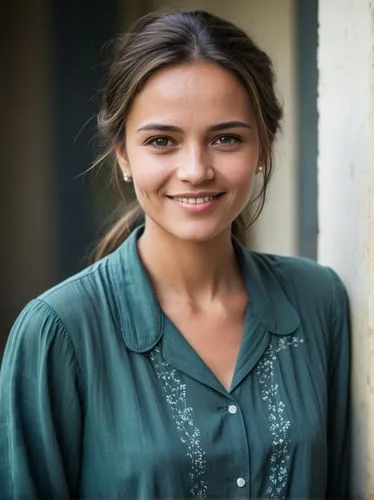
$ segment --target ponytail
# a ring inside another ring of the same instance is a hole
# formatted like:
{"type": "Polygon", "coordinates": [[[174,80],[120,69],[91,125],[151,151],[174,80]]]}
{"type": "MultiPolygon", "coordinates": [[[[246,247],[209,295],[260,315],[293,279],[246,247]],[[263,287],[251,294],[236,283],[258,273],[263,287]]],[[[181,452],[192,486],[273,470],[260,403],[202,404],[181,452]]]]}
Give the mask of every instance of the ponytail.
{"type": "Polygon", "coordinates": [[[246,244],[246,236],[247,224],[245,216],[241,213],[233,222],[231,228],[232,235],[236,237],[239,242],[244,245],[246,244]]]}
{"type": "Polygon", "coordinates": [[[96,246],[91,257],[91,261],[95,262],[99,260],[112,252],[121,245],[134,229],[138,227],[144,223],[144,213],[136,199],[129,206],[124,215],[119,218],[102,238],[96,246]]]}

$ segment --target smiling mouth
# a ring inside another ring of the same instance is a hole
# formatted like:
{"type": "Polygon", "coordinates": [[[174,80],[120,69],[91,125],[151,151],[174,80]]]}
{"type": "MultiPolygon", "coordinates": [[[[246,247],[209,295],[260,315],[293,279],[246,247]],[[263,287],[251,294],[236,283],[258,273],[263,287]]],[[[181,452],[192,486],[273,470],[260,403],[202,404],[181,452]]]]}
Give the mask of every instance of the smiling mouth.
{"type": "Polygon", "coordinates": [[[190,197],[167,196],[170,198],[180,203],[191,205],[201,205],[217,199],[223,195],[225,193],[219,193],[215,195],[204,196],[194,197],[188,196],[190,197]]]}

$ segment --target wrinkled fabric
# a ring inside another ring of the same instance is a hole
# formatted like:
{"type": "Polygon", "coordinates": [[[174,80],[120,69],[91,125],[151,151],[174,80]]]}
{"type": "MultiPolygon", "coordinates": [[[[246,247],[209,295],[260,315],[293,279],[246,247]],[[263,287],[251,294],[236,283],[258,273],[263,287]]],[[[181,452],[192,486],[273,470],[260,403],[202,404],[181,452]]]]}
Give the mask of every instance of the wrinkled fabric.
{"type": "Polygon", "coordinates": [[[160,308],[137,252],[137,239],[141,233],[141,227],[115,252],[32,301],[20,314],[9,336],[0,372],[0,498],[61,499],[73,498],[138,500],[204,498],[288,498],[299,499],[348,498],[349,456],[349,326],[347,299],[343,285],[334,272],[308,260],[249,252],[236,241],[235,248],[250,299],[245,318],[243,338],[230,391],[225,389],[160,308]]]}

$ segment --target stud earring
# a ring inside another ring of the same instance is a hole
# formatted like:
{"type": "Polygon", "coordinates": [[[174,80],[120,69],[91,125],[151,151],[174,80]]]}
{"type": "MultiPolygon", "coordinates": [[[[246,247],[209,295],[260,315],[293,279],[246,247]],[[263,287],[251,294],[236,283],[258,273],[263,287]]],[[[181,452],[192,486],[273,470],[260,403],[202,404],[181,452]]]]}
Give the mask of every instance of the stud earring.
{"type": "Polygon", "coordinates": [[[123,176],[123,178],[126,183],[130,183],[132,180],[131,176],[130,176],[126,173],[124,171],[123,176]]]}
{"type": "Polygon", "coordinates": [[[257,169],[256,173],[262,173],[264,169],[262,165],[259,165],[257,169]]]}

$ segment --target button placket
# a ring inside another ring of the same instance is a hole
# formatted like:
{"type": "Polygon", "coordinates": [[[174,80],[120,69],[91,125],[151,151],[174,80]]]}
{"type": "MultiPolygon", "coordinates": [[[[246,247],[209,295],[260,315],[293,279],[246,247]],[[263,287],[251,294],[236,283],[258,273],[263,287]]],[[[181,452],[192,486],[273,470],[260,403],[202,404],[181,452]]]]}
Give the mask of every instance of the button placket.
{"type": "Polygon", "coordinates": [[[225,417],[228,419],[227,423],[231,428],[236,440],[241,434],[238,446],[239,454],[244,458],[241,460],[235,460],[235,467],[233,463],[233,470],[242,475],[241,476],[231,475],[231,488],[240,489],[242,492],[237,491],[236,495],[244,495],[250,497],[250,472],[249,455],[247,451],[243,437],[246,437],[244,421],[240,406],[235,398],[231,394],[227,402],[225,410],[227,416],[225,417]]]}

